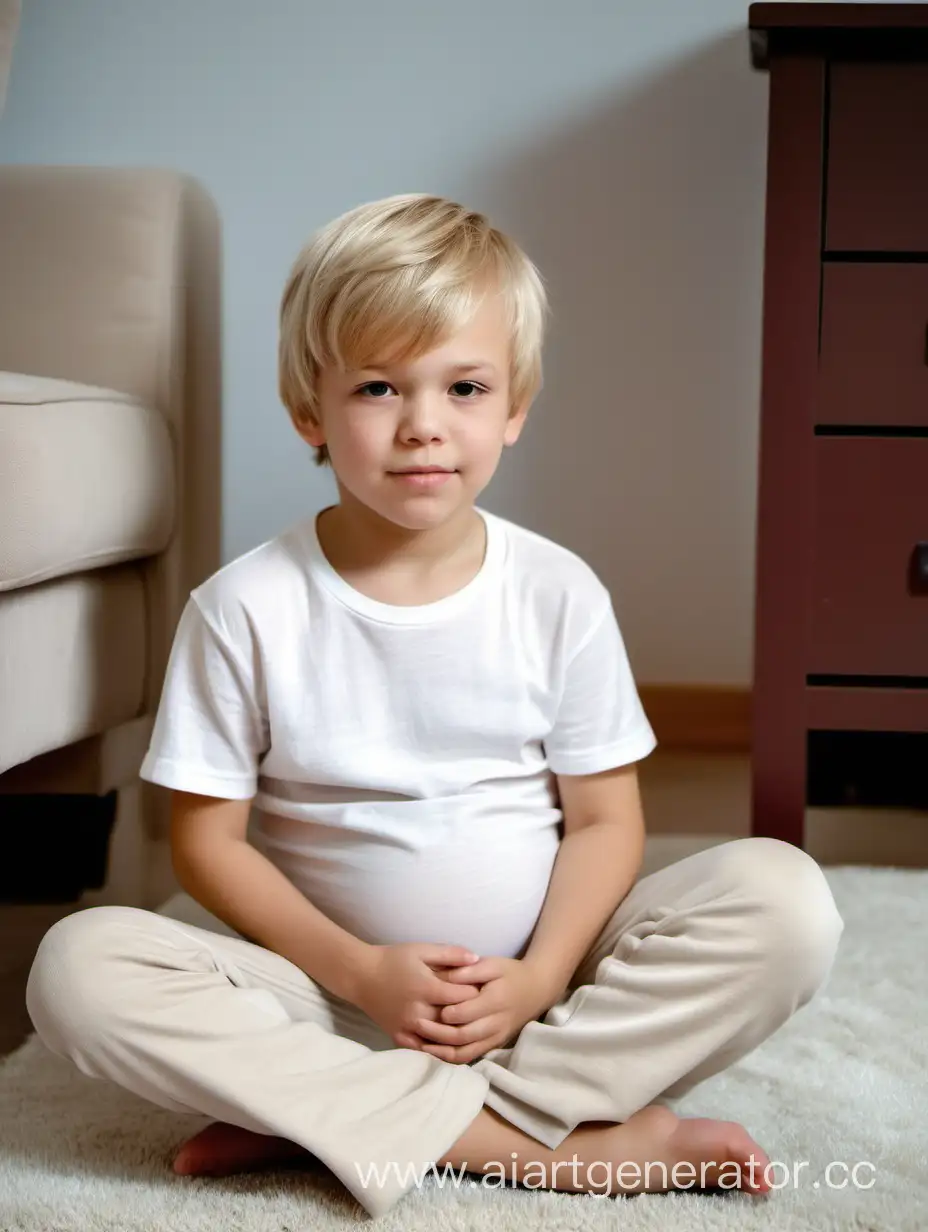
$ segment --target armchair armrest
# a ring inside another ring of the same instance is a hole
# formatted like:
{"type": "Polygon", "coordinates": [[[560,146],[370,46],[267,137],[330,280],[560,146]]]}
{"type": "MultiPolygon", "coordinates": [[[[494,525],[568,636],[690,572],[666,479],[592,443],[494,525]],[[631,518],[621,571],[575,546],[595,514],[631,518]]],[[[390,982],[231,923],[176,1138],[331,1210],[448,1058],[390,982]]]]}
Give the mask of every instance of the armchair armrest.
{"type": "Polygon", "coordinates": [[[150,627],[145,712],[156,709],[174,630],[190,590],[218,567],[220,476],[219,228],[215,210],[205,192],[191,179],[170,171],[111,168],[2,166],[0,174],[0,370],[61,378],[116,390],[145,402],[164,416],[172,438],[177,499],[174,532],[166,550],[146,561],[146,588],[150,627]]]}

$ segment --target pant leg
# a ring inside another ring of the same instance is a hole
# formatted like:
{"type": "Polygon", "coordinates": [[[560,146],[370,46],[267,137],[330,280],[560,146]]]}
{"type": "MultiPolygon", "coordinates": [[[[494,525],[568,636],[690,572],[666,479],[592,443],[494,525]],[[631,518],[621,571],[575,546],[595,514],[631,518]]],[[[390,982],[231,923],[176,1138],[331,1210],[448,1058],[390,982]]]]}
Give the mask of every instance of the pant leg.
{"type": "Polygon", "coordinates": [[[553,1150],[582,1121],[623,1122],[645,1105],[677,1098],[755,1049],[813,996],[831,970],[843,924],[821,868],[799,848],[777,840],[757,837],[731,841],[695,854],[636,882],[576,971],[565,1000],[551,1008],[541,1020],[526,1024],[513,1046],[493,1050],[472,1064],[490,1083],[484,1104],[553,1150]]]}
{"type": "Polygon", "coordinates": [[[101,906],[76,912],[56,922],[41,939],[27,982],[26,1006],[39,1037],[52,1052],[73,1062],[88,1077],[110,1080],[163,1108],[207,1116],[298,1143],[325,1163],[373,1217],[384,1213],[414,1185],[416,1179],[456,1141],[481,1110],[488,1081],[468,1067],[446,1063],[423,1052],[398,1048],[365,1014],[323,990],[286,959],[225,929],[225,935],[134,907],[101,906]]]}

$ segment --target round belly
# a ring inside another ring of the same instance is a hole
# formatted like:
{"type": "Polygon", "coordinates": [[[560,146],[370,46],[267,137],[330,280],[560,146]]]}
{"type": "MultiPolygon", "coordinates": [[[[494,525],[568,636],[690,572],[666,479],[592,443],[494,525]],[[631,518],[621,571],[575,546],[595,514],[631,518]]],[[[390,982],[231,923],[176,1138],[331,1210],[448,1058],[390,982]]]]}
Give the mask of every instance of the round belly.
{"type": "Polygon", "coordinates": [[[530,940],[545,898],[560,839],[553,826],[511,833],[498,824],[487,830],[468,828],[457,840],[446,834],[441,842],[418,847],[385,841],[381,834],[342,834],[340,843],[328,832],[325,842],[304,845],[298,852],[292,843],[275,842],[273,825],[263,845],[266,854],[322,912],[343,928],[373,945],[418,941],[465,946],[481,956],[519,957],[530,940]]]}

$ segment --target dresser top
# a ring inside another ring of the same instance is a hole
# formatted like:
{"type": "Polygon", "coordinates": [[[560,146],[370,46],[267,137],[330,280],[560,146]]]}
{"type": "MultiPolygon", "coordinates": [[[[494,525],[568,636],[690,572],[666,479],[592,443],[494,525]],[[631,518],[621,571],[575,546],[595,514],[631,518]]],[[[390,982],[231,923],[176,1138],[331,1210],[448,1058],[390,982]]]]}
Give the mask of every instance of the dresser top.
{"type": "Polygon", "coordinates": [[[793,2],[789,3],[755,3],[750,5],[748,25],[750,31],[752,64],[758,68],[768,68],[771,56],[781,52],[838,53],[860,58],[928,58],[928,4],[868,3],[826,3],[793,2]]]}

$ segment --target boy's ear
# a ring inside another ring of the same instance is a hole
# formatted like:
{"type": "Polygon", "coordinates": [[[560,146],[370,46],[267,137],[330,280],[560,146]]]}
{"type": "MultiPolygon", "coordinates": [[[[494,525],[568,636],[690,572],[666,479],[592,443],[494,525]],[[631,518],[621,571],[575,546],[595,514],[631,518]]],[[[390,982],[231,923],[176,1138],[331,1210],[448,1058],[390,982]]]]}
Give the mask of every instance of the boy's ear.
{"type": "Polygon", "coordinates": [[[530,397],[521,405],[511,411],[504,432],[504,446],[511,446],[516,443],[523,429],[532,400],[530,397]]]}
{"type": "Polygon", "coordinates": [[[322,427],[309,410],[303,410],[300,415],[293,417],[294,426],[301,437],[308,443],[317,448],[325,444],[325,434],[322,427]]]}

